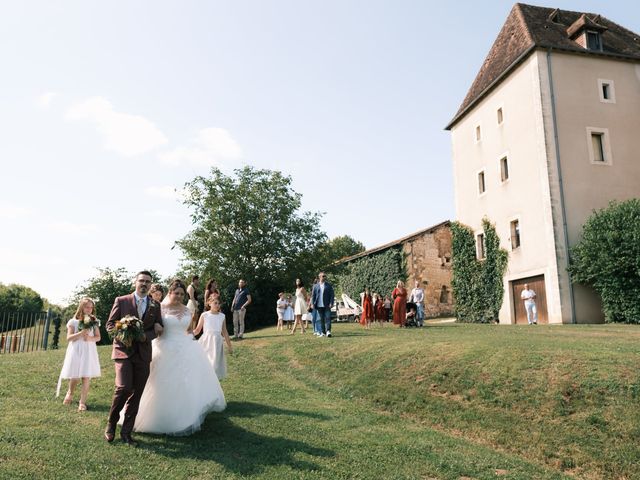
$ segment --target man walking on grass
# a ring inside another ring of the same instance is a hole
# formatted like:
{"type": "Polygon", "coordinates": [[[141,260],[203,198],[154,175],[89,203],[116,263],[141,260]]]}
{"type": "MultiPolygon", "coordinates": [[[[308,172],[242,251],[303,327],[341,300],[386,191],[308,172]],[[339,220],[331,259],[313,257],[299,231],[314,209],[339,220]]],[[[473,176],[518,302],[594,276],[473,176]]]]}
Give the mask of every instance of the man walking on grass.
{"type": "Polygon", "coordinates": [[[252,298],[244,280],[240,278],[238,288],[235,292],[231,307],[233,314],[234,333],[233,338],[242,340],[245,328],[245,321],[246,307],[252,302],[252,298]]]}
{"type": "Polygon", "coordinates": [[[326,281],[326,276],[324,272],[320,272],[318,277],[319,281],[313,286],[312,295],[312,306],[317,315],[318,329],[318,336],[323,337],[321,336],[331,337],[331,308],[334,302],[334,291],[332,285],[326,281]]]}

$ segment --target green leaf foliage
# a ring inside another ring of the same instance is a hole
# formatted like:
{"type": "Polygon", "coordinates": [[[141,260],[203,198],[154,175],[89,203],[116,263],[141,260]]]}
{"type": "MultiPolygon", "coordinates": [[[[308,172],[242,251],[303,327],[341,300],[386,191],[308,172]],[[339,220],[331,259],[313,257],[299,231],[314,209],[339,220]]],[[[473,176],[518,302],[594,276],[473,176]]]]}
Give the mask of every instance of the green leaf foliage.
{"type": "Polygon", "coordinates": [[[33,313],[42,311],[44,306],[44,300],[37,292],[30,288],[19,284],[13,284],[5,285],[0,283],[0,311],[17,311],[33,313]]]}
{"type": "Polygon", "coordinates": [[[337,292],[345,293],[359,302],[360,294],[367,287],[373,292],[378,293],[383,296],[390,295],[399,280],[405,281],[407,277],[404,261],[403,254],[400,248],[391,248],[383,252],[363,257],[348,263],[342,272],[336,275],[337,292]]]}
{"type": "Polygon", "coordinates": [[[640,249],[640,199],[632,199],[624,202],[611,202],[608,207],[594,212],[583,226],[582,238],[571,250],[571,259],[569,271],[573,281],[592,286],[601,296],[606,322],[640,323],[640,249]]]}
{"type": "Polygon", "coordinates": [[[277,292],[293,287],[296,277],[310,282],[325,258],[317,254],[320,246],[327,239],[319,226],[322,214],[301,211],[301,195],[291,188],[292,178],[277,171],[256,169],[247,165],[228,176],[215,167],[211,169],[209,176],[199,176],[185,185],[185,203],[191,210],[193,229],[182,239],[176,242],[183,253],[182,272],[200,275],[202,280],[213,278],[218,282],[226,307],[230,306],[239,278],[246,279],[254,303],[248,308],[246,320],[251,325],[270,323],[273,319],[277,292]]]}
{"type": "Polygon", "coordinates": [[[485,241],[485,259],[477,260],[474,232],[467,226],[457,222],[452,223],[453,276],[452,285],[456,308],[456,317],[459,322],[474,323],[489,323],[497,320],[504,296],[503,277],[508,261],[508,252],[500,247],[500,241],[494,226],[488,219],[484,218],[482,222],[485,241]]]}

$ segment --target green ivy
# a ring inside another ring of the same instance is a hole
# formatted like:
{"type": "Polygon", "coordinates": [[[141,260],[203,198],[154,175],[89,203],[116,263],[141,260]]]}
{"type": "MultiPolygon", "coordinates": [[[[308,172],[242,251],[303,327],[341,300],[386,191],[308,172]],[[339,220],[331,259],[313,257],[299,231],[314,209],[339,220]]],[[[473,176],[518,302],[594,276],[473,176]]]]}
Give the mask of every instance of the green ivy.
{"type": "Polygon", "coordinates": [[[391,294],[398,280],[406,281],[407,276],[404,262],[404,258],[401,248],[395,247],[376,254],[359,258],[347,264],[341,273],[337,274],[335,281],[338,293],[345,293],[358,302],[359,296],[367,286],[372,292],[378,293],[383,296],[391,294]]]}
{"type": "Polygon", "coordinates": [[[508,252],[500,247],[500,241],[494,226],[487,218],[483,218],[482,223],[485,241],[485,259],[478,261],[476,253],[476,241],[474,233],[469,227],[458,222],[452,222],[452,247],[453,255],[452,268],[453,272],[452,285],[456,308],[456,317],[459,322],[474,323],[489,323],[497,320],[504,296],[503,278],[508,262],[508,252]]]}
{"type": "Polygon", "coordinates": [[[582,239],[571,250],[571,260],[569,270],[573,281],[592,286],[601,296],[606,322],[632,323],[636,324],[640,323],[640,243],[640,199],[632,199],[624,202],[611,202],[608,207],[593,213],[583,226],[582,239]]]}

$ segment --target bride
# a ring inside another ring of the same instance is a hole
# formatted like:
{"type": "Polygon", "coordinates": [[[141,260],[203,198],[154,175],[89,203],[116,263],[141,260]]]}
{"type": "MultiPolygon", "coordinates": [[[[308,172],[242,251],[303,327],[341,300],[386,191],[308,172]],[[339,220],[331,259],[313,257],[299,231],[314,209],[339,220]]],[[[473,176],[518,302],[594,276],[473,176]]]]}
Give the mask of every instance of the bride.
{"type": "Polygon", "coordinates": [[[164,330],[161,336],[153,340],[152,357],[150,374],[141,398],[139,411],[135,423],[134,430],[139,432],[158,433],[174,435],[189,435],[199,429],[209,411],[223,411],[226,407],[224,394],[216,374],[200,344],[187,331],[191,318],[191,311],[182,303],[187,289],[182,281],[176,279],[170,284],[168,296],[162,303],[162,315],[164,330]]]}

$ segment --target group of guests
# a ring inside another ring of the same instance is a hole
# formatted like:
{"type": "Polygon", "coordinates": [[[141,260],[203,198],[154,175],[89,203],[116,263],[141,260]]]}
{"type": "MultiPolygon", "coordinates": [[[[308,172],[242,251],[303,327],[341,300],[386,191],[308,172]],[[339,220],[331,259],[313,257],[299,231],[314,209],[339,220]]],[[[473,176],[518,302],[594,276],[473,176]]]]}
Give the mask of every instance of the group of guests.
{"type": "Polygon", "coordinates": [[[301,279],[296,279],[295,301],[291,296],[281,292],[276,303],[277,322],[276,326],[277,330],[284,330],[284,323],[293,323],[290,334],[294,334],[299,325],[302,334],[308,326],[309,319],[313,327],[313,334],[319,337],[331,337],[331,308],[335,300],[335,294],[332,286],[327,280],[325,272],[320,272],[314,281],[310,295],[306,290],[301,279]]]}
{"type": "MultiPolygon", "coordinates": [[[[198,430],[208,412],[224,410],[226,403],[219,381],[227,375],[223,341],[229,353],[233,351],[219,297],[213,288],[207,298],[207,310],[200,313],[194,324],[192,311],[183,304],[189,290],[183,282],[177,279],[170,283],[166,299],[164,286],[152,283],[151,273],[143,271],[136,275],[134,293],[116,298],[106,324],[107,331],[114,337],[111,357],[115,365],[115,388],[104,437],[109,443],[114,440],[116,425],[121,424],[121,440],[128,445],[137,444],[130,435],[133,430],[145,432],[184,435],[198,430]],[[141,331],[131,344],[122,343],[117,335],[128,315],[141,321],[141,331]],[[197,342],[194,335],[201,335],[197,342]]],[[[68,345],[58,382],[57,396],[63,379],[69,379],[69,386],[63,401],[66,406],[72,403],[77,386],[82,383],[78,411],[86,411],[90,380],[102,376],[96,345],[100,338],[100,322],[95,315],[95,302],[89,298],[82,298],[73,318],[67,322],[68,345]]]]}
{"type": "MultiPolygon", "coordinates": [[[[415,323],[416,326],[423,326],[424,318],[424,303],[425,295],[419,281],[415,281],[415,286],[409,294],[406,289],[404,282],[399,280],[391,295],[393,302],[392,318],[393,324],[404,327],[409,323],[415,323]],[[411,306],[407,312],[407,305],[411,306]]],[[[360,318],[360,323],[366,328],[370,328],[371,324],[377,321],[382,325],[389,317],[389,312],[390,302],[388,296],[383,300],[379,294],[371,294],[369,288],[365,288],[362,298],[362,312],[360,318]]]]}
{"type": "MultiPolygon", "coordinates": [[[[220,300],[220,291],[216,282],[213,278],[207,282],[203,298],[199,293],[200,279],[198,275],[193,275],[187,290],[188,300],[187,305],[193,316],[193,328],[204,309],[208,308],[209,303],[213,298],[220,300]]],[[[233,339],[242,340],[245,332],[245,317],[247,308],[252,302],[252,297],[244,279],[240,279],[231,304],[231,308],[233,319],[234,330],[233,335],[233,339]]]]}

